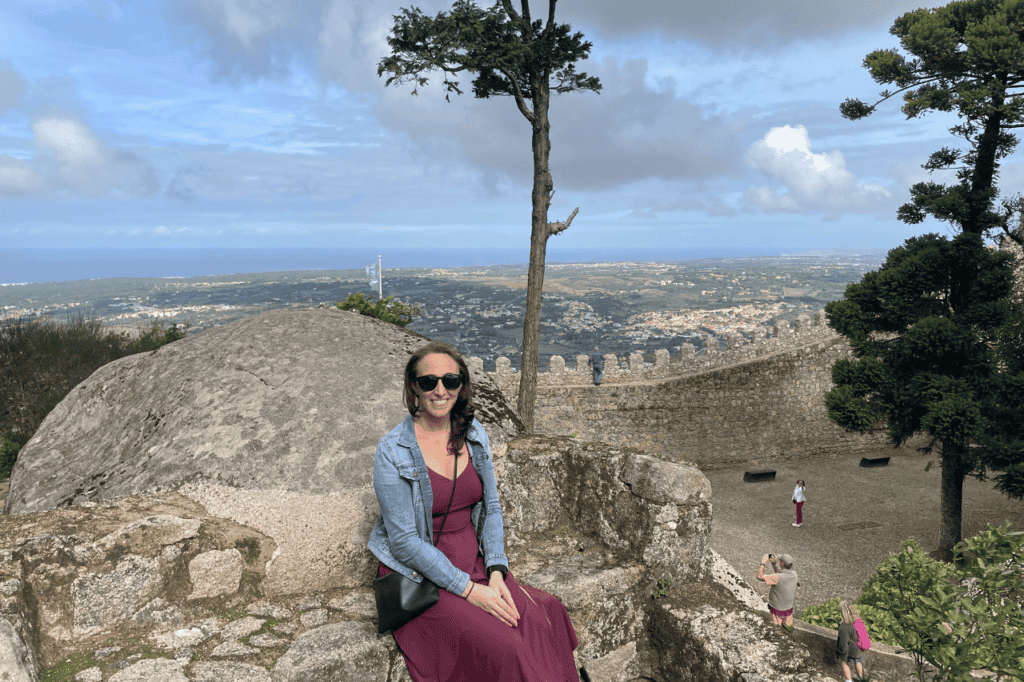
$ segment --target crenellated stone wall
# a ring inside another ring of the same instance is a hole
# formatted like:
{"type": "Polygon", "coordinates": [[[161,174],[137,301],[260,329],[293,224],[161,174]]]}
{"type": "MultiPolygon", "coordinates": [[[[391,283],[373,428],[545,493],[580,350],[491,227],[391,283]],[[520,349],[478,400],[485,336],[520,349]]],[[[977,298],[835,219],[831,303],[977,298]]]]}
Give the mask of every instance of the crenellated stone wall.
{"type": "MultiPolygon", "coordinates": [[[[739,334],[726,335],[728,350],[708,350],[699,356],[684,345],[681,357],[669,359],[667,351],[658,351],[654,366],[643,366],[639,353],[629,357],[623,368],[616,357],[607,355],[602,386],[594,387],[588,356],[578,356],[575,369],[565,368],[562,358],[553,357],[549,371],[539,375],[534,430],[544,434],[575,434],[578,438],[640,448],[676,461],[690,461],[705,469],[871,450],[887,445],[885,429],[863,434],[848,433],[828,420],[823,396],[832,387],[831,368],[836,360],[851,355],[847,342],[825,325],[824,311],[817,312],[813,321],[802,316],[793,327],[781,324],[771,330],[755,329],[749,341],[739,334]]],[[[510,372],[500,357],[492,377],[511,400],[517,394],[519,374],[510,372]]]]}
{"type": "MultiPolygon", "coordinates": [[[[681,344],[679,355],[672,357],[667,349],[656,350],[654,363],[647,363],[640,351],[621,358],[613,354],[604,354],[603,384],[632,383],[678,377],[743,362],[803,345],[817,340],[835,337],[835,333],[826,324],[825,311],[816,312],[813,319],[805,315],[799,316],[792,325],[785,320],[772,327],[757,327],[747,332],[748,338],[738,332],[728,332],[709,339],[699,356],[692,344],[681,344]],[[727,343],[727,350],[720,350],[720,339],[727,343]]],[[[538,387],[586,386],[592,384],[592,370],[589,355],[576,355],[574,366],[570,368],[563,357],[555,355],[550,358],[547,370],[538,373],[538,387]]],[[[511,369],[509,358],[498,357],[495,362],[495,372],[489,373],[505,395],[514,402],[517,395],[520,373],[511,369]]],[[[483,367],[483,359],[472,357],[468,361],[471,366],[483,367]]]]}

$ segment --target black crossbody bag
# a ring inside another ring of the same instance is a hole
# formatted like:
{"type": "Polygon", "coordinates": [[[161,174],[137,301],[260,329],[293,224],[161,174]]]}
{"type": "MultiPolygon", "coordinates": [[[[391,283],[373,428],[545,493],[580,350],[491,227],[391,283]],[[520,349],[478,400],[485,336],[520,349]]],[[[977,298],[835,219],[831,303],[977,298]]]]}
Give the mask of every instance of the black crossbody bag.
{"type": "MultiPolygon", "coordinates": [[[[424,576],[419,584],[396,570],[387,575],[374,579],[373,585],[378,616],[378,634],[399,628],[424,612],[439,601],[439,587],[424,576]]],[[[435,546],[441,535],[454,498],[455,488],[458,476],[458,453],[456,453],[451,497],[435,541],[435,546]]]]}

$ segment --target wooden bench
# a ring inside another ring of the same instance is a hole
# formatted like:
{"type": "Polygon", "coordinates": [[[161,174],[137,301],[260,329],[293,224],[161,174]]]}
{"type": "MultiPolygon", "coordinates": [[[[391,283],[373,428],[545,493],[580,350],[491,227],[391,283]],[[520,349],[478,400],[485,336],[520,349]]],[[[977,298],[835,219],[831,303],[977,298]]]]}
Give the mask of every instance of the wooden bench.
{"type": "Polygon", "coordinates": [[[890,460],[890,457],[881,457],[869,458],[865,457],[860,460],[859,466],[869,468],[887,466],[890,460]]]}
{"type": "Polygon", "coordinates": [[[747,482],[774,481],[776,474],[776,470],[770,469],[754,469],[744,472],[744,481],[747,482]]]}

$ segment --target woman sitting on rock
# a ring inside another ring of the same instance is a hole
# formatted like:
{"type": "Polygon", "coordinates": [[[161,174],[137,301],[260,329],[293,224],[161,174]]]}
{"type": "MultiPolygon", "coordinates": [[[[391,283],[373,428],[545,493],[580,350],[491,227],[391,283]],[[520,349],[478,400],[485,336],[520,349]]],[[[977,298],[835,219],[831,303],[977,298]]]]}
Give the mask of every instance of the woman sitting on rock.
{"type": "Polygon", "coordinates": [[[579,682],[572,653],[578,642],[565,607],[553,595],[518,583],[508,570],[504,547],[503,522],[488,439],[483,427],[474,419],[473,390],[467,365],[461,355],[448,345],[434,341],[413,353],[406,365],[403,382],[404,401],[411,415],[378,442],[373,471],[373,485],[381,511],[367,545],[379,560],[379,577],[395,571],[416,582],[428,580],[440,587],[438,602],[393,632],[414,682],[496,681],[579,682]]]}

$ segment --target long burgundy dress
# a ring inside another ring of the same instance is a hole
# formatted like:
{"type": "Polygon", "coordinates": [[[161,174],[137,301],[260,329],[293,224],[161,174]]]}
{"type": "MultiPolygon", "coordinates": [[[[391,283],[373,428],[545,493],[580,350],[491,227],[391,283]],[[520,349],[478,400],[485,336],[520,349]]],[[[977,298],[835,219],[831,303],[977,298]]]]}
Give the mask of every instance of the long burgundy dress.
{"type": "MultiPolygon", "coordinates": [[[[513,628],[461,597],[441,588],[439,602],[415,619],[393,632],[414,682],[579,682],[572,653],[578,641],[566,609],[555,597],[539,589],[522,585],[509,573],[505,580],[520,615],[518,625],[513,628]]],[[[454,500],[437,547],[458,568],[467,572],[475,583],[486,585],[488,580],[471,518],[471,507],[482,498],[482,485],[471,461],[458,478],[454,500]]],[[[428,469],[433,495],[434,533],[436,537],[450,497],[452,481],[428,469]]],[[[378,574],[385,575],[391,571],[381,563],[378,574]]]]}

